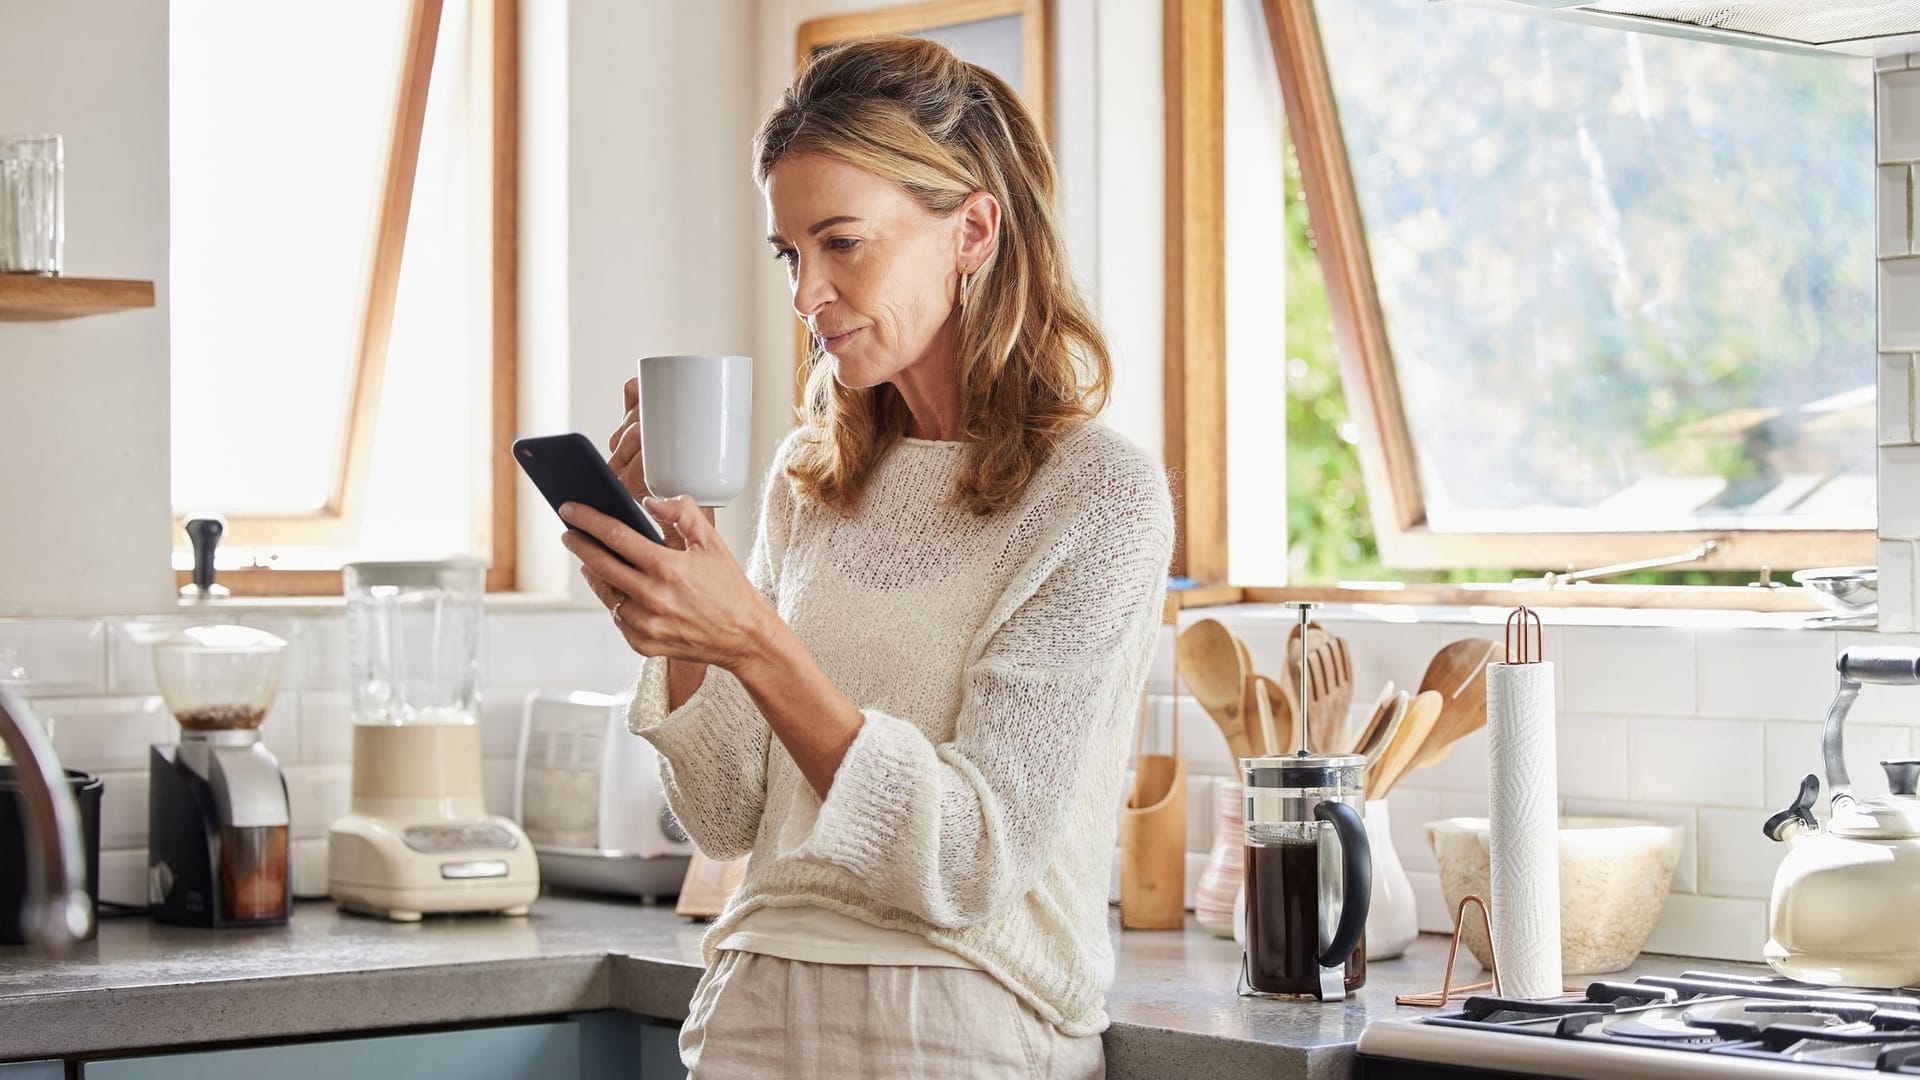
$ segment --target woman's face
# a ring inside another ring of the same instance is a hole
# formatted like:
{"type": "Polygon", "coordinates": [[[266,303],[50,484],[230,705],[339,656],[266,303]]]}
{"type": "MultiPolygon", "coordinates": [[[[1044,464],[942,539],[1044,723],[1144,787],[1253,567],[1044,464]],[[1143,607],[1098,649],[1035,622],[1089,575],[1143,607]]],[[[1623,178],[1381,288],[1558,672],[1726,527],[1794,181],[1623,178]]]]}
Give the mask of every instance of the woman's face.
{"type": "Polygon", "coordinates": [[[969,207],[943,217],[928,212],[896,185],[837,158],[811,153],[786,156],[771,170],[765,188],[769,219],[769,242],[787,270],[796,311],[833,361],[838,382],[853,388],[876,386],[925,360],[950,358],[959,271],[979,263],[969,207]]]}

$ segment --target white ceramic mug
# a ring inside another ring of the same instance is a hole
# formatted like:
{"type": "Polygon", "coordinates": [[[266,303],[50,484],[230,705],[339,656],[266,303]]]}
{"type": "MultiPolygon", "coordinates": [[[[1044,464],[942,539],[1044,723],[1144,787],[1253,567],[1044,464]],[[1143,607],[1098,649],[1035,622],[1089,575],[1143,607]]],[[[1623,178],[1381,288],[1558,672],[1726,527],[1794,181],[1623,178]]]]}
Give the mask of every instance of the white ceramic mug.
{"type": "Polygon", "coordinates": [[[660,499],[687,495],[703,506],[722,506],[741,494],[748,481],[751,416],[751,358],[744,356],[671,355],[643,357],[638,362],[639,391],[643,470],[648,489],[660,499]]]}

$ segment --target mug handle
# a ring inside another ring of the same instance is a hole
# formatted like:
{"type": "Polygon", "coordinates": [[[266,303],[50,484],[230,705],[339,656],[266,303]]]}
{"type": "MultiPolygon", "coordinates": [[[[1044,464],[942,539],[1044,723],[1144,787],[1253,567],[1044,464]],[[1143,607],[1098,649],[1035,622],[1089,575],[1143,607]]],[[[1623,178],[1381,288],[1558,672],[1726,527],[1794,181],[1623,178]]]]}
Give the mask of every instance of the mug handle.
{"type": "Polygon", "coordinates": [[[1358,946],[1365,929],[1370,906],[1371,888],[1371,852],[1363,821],[1359,813],[1344,802],[1324,801],[1315,808],[1315,819],[1332,823],[1341,845],[1343,868],[1343,901],[1341,915],[1331,942],[1317,959],[1322,967],[1342,966],[1358,946]]]}

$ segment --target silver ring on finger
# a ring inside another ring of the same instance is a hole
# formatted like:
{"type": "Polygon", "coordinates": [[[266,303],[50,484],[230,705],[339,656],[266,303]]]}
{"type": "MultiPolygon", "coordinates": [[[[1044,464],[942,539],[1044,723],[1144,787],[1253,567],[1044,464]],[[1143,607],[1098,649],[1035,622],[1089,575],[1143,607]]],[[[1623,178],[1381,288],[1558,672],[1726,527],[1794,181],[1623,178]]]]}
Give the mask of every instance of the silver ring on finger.
{"type": "Polygon", "coordinates": [[[611,615],[616,623],[620,623],[620,607],[624,604],[626,597],[623,597],[617,601],[610,610],[611,615]]]}

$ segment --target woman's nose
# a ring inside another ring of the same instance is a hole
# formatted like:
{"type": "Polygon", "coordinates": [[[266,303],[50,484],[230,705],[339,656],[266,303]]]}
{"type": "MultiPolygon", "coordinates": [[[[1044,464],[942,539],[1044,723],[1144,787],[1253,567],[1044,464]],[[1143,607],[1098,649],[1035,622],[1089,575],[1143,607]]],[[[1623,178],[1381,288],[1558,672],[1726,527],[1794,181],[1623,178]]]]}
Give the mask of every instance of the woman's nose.
{"type": "Polygon", "coordinates": [[[804,319],[811,319],[834,298],[833,289],[825,274],[809,267],[804,258],[796,270],[793,283],[793,303],[797,315],[804,319]]]}

